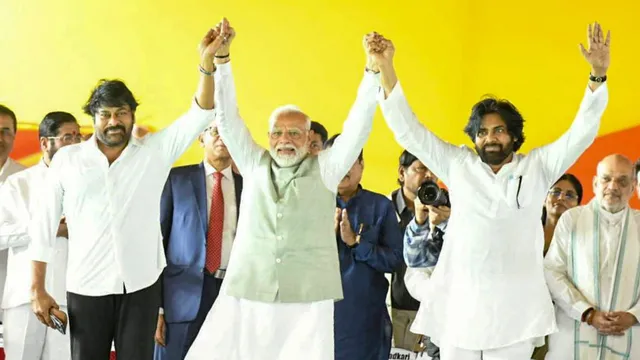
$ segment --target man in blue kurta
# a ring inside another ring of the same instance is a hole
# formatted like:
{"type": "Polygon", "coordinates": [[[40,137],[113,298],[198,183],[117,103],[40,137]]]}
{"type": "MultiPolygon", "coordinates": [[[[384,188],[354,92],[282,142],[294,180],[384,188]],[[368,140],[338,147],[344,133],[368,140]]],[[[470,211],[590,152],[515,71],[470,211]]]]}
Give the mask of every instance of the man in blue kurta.
{"type": "MultiPolygon", "coordinates": [[[[335,360],[384,360],[388,359],[391,347],[392,327],[385,301],[389,287],[385,274],[393,272],[402,262],[402,236],[391,201],[384,195],[364,190],[360,184],[364,165],[362,152],[359,157],[338,186],[336,217],[336,233],[344,299],[335,303],[334,316],[335,360]]],[[[335,135],[326,142],[325,148],[330,147],[339,135],[335,135]]]]}

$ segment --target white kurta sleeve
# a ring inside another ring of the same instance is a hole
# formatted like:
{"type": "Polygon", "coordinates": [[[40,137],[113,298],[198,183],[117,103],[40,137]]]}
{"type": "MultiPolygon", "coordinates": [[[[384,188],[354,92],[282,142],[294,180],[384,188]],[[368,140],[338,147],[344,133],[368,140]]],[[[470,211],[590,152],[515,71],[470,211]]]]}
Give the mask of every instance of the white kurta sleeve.
{"type": "Polygon", "coordinates": [[[376,75],[365,73],[358,89],[356,99],[350,110],[340,135],[329,149],[319,152],[318,159],[321,170],[321,174],[323,182],[328,189],[333,192],[337,192],[337,186],[354,164],[367,140],[372,129],[372,123],[376,108],[376,93],[379,86],[379,82],[376,75]]]}
{"type": "Polygon", "coordinates": [[[449,184],[449,173],[452,163],[463,161],[469,151],[442,140],[420,123],[407,101],[399,80],[385,100],[384,91],[380,91],[378,95],[379,102],[386,122],[394,134],[397,142],[408,151],[413,154],[446,184],[449,184]]]}
{"type": "Polygon", "coordinates": [[[549,184],[554,183],[582,154],[593,142],[597,135],[601,118],[606,108],[608,101],[608,90],[606,82],[594,91],[587,87],[583,98],[576,116],[570,127],[562,136],[552,143],[533,150],[532,149],[531,156],[537,156],[544,165],[545,174],[549,184]]]}
{"type": "Polygon", "coordinates": [[[586,310],[593,306],[574,285],[568,275],[568,255],[573,224],[578,215],[580,210],[576,209],[566,212],[562,215],[555,229],[553,238],[549,249],[544,260],[544,268],[546,281],[551,294],[557,305],[565,311],[574,320],[581,321],[582,315],[586,310]]]}
{"type": "Polygon", "coordinates": [[[428,298],[429,294],[429,283],[431,275],[433,271],[434,267],[424,268],[414,268],[408,267],[406,271],[404,279],[405,285],[409,294],[417,300],[422,301],[428,298]]]}

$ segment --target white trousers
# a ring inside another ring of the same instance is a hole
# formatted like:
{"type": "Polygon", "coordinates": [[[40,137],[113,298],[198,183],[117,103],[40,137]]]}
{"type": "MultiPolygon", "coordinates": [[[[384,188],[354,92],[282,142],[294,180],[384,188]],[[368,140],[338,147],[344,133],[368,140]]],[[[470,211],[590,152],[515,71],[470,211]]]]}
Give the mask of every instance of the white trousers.
{"type": "Polygon", "coordinates": [[[222,293],[220,293],[201,328],[185,359],[190,360],[328,360],[334,360],[333,300],[321,301],[309,303],[266,303],[235,298],[222,293]]]}
{"type": "MultiPolygon", "coordinates": [[[[69,332],[67,326],[67,334],[63,335],[56,330],[47,327],[38,321],[36,317],[32,312],[30,303],[16,307],[4,310],[3,326],[4,330],[3,336],[5,355],[7,360],[71,360],[69,332]]],[[[62,311],[67,312],[66,307],[61,307],[62,311]]]]}
{"type": "Polygon", "coordinates": [[[533,340],[527,340],[507,347],[480,351],[478,350],[469,350],[446,346],[441,346],[440,349],[441,360],[530,360],[534,349],[533,340]]]}

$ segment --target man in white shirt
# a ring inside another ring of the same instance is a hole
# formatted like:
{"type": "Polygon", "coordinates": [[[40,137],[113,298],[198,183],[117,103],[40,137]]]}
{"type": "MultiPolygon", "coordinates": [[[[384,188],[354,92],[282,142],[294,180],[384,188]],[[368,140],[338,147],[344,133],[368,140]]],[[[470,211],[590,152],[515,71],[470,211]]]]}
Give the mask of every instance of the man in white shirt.
{"type": "Polygon", "coordinates": [[[172,165],[215,118],[214,103],[213,56],[224,40],[212,28],[200,42],[200,77],[198,87],[190,110],[165,129],[140,139],[131,136],[137,105],[135,97],[122,81],[104,79],[93,91],[84,109],[94,120],[94,135],[86,142],[61,149],[51,163],[41,195],[41,204],[31,225],[33,272],[32,296],[34,312],[40,321],[51,326],[50,309],[60,307],[44,287],[47,263],[54,261],[56,240],[55,235],[61,214],[65,214],[70,236],[67,280],[67,298],[69,314],[72,360],[108,359],[113,339],[119,360],[152,360],[154,351],[154,338],[160,301],[160,287],[158,279],[166,264],[160,227],[160,197],[172,165]]]}
{"type": "Polygon", "coordinates": [[[559,332],[549,336],[549,350],[545,359],[552,360],[581,359],[589,360],[640,359],[640,331],[637,326],[640,313],[640,211],[629,208],[629,201],[633,195],[636,179],[635,169],[631,160],[621,155],[611,155],[604,158],[598,165],[593,184],[595,197],[589,204],[568,210],[561,217],[556,227],[549,250],[544,260],[546,280],[555,303],[559,332]]]}
{"type": "MultiPolygon", "coordinates": [[[[0,186],[11,175],[25,169],[26,167],[12,160],[9,156],[13,149],[14,142],[17,131],[17,119],[15,113],[9,108],[0,103],[0,186]]],[[[8,254],[6,250],[0,250],[0,298],[4,290],[6,275],[8,254]]],[[[4,315],[0,309],[0,324],[4,315]]]]}
{"type": "MultiPolygon", "coordinates": [[[[55,330],[43,326],[31,312],[31,262],[28,250],[30,239],[28,233],[30,218],[38,206],[37,190],[43,186],[48,167],[55,153],[61,148],[81,141],[80,128],[74,116],[65,112],[53,112],[46,115],[39,126],[39,135],[43,159],[36,165],[9,177],[0,190],[0,247],[9,249],[7,279],[2,304],[4,312],[3,335],[5,353],[8,359],[25,360],[61,360],[70,359],[70,346],[68,334],[64,335],[55,330]]],[[[60,301],[61,310],[66,311],[66,301],[67,227],[65,222],[61,221],[56,238],[53,266],[46,275],[45,288],[60,301]]]]}
{"type": "MultiPolygon", "coordinates": [[[[218,130],[244,178],[242,204],[237,233],[222,289],[185,359],[192,360],[235,360],[254,359],[287,360],[295,359],[320,360],[334,359],[333,303],[343,297],[334,226],[337,187],[358,157],[370,133],[376,105],[375,95],[379,85],[373,68],[365,72],[354,104],[344,125],[342,134],[331,148],[313,156],[309,154],[311,119],[294,105],[276,108],[269,120],[269,150],[255,143],[248,129],[238,113],[231,63],[219,64],[216,76],[216,97],[218,130]]],[[[227,21],[223,19],[222,34],[234,34],[227,21]]],[[[363,254],[372,252],[370,244],[361,243],[363,254]]],[[[366,231],[376,231],[375,226],[366,231]]]]}
{"type": "MultiPolygon", "coordinates": [[[[507,101],[488,98],[475,105],[465,131],[475,143],[476,153],[466,147],[458,147],[443,141],[421,124],[411,110],[393,68],[393,45],[387,40],[387,49],[376,56],[384,90],[380,95],[380,104],[387,123],[402,146],[415,155],[449,187],[453,204],[442,251],[431,278],[420,287],[421,294],[411,294],[422,303],[411,332],[427,335],[441,348],[441,360],[506,359],[513,360],[530,359],[534,346],[541,343],[545,335],[556,331],[553,307],[544,279],[542,257],[544,241],[541,223],[541,206],[551,184],[565,172],[594,140],[608,99],[607,87],[604,82],[609,64],[609,37],[604,37],[600,24],[589,28],[589,50],[582,48],[583,55],[591,67],[588,86],[576,118],[568,131],[553,143],[533,150],[526,156],[516,153],[524,141],[523,118],[514,106],[507,101]]],[[[413,288],[407,279],[407,289],[413,288]]]]}

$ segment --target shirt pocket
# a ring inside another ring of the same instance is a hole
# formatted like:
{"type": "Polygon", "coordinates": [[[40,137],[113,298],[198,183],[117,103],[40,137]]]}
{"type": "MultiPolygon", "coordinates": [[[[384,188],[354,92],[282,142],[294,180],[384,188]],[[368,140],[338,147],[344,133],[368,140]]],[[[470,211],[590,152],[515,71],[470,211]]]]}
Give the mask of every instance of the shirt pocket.
{"type": "MultiPolygon", "coordinates": [[[[533,205],[534,192],[536,187],[535,184],[536,178],[530,175],[512,174],[507,180],[507,184],[506,201],[509,207],[515,209],[521,209],[528,208],[533,205]]],[[[538,206],[542,207],[542,202],[538,206]]]]}

